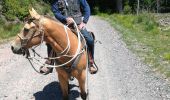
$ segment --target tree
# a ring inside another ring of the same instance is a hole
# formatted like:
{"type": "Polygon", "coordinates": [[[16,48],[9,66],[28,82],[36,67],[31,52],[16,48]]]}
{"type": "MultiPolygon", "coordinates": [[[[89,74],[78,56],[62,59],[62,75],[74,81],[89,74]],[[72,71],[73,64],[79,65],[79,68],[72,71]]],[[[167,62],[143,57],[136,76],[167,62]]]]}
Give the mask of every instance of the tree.
{"type": "Polygon", "coordinates": [[[139,13],[140,2],[141,1],[137,0],[137,16],[139,13]]]}
{"type": "Polygon", "coordinates": [[[123,7],[122,0],[117,0],[117,11],[120,13],[124,12],[123,11],[123,7]]]}
{"type": "Polygon", "coordinates": [[[157,13],[159,13],[160,2],[161,1],[157,0],[157,13]]]}

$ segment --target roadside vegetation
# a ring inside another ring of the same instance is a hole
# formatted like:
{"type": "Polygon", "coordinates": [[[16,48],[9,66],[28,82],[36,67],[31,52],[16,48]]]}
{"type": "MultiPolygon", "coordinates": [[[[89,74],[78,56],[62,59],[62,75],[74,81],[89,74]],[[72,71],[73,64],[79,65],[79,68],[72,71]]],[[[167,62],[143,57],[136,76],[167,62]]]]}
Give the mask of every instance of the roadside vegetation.
{"type": "Polygon", "coordinates": [[[41,14],[45,14],[50,13],[50,6],[42,1],[43,0],[4,0],[0,1],[0,41],[4,39],[6,39],[14,36],[18,33],[21,28],[22,26],[23,28],[24,18],[27,17],[29,14],[28,9],[32,7],[33,7],[41,14]]]}
{"type": "Polygon", "coordinates": [[[157,71],[161,73],[167,77],[170,77],[170,23],[168,23],[170,20],[170,14],[160,14],[162,15],[156,14],[145,13],[138,15],[138,16],[130,14],[125,15],[121,14],[115,14],[111,15],[105,14],[99,14],[102,18],[110,22],[113,27],[117,29],[120,33],[123,39],[126,43],[129,48],[130,49],[134,51],[147,65],[151,66],[154,70],[155,71],[157,71]]]}
{"type": "Polygon", "coordinates": [[[0,20],[0,40],[8,38],[16,35],[21,27],[21,24],[17,23],[19,24],[7,23],[3,22],[5,21],[0,20]]]}

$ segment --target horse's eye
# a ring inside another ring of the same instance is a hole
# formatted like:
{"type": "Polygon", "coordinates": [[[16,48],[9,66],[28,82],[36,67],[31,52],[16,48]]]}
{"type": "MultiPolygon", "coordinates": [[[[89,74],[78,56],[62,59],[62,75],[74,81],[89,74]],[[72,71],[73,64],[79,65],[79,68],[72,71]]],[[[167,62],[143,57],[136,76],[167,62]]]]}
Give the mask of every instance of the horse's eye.
{"type": "Polygon", "coordinates": [[[24,32],[29,32],[29,29],[25,28],[24,27],[24,32]]]}

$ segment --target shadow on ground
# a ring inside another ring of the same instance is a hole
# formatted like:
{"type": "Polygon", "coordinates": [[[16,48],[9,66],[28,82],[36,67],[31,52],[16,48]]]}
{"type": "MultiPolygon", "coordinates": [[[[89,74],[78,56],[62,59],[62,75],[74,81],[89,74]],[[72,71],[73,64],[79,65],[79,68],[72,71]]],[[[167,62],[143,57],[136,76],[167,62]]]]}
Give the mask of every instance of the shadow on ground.
{"type": "MultiPolygon", "coordinates": [[[[53,82],[52,82],[44,87],[42,91],[37,91],[39,92],[34,93],[35,100],[62,100],[62,94],[61,89],[59,83],[60,82],[55,82],[57,81],[53,82]]],[[[70,98],[69,96],[70,100],[77,100],[75,99],[79,97],[79,92],[76,90],[71,90],[72,88],[77,87],[79,86],[72,84],[68,85],[70,86],[70,98]]]]}

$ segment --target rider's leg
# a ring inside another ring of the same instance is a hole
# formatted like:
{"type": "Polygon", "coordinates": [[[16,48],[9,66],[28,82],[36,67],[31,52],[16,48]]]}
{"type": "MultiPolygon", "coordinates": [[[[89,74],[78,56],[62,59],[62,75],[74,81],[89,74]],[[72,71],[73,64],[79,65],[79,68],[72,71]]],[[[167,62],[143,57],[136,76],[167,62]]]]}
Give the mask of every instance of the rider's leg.
{"type": "MultiPolygon", "coordinates": [[[[40,73],[44,74],[45,75],[51,73],[52,73],[53,68],[42,66],[40,69],[40,73]]],[[[52,46],[51,48],[50,44],[45,44],[47,45],[47,50],[48,56],[49,58],[52,51],[52,46]]],[[[51,65],[53,64],[52,60],[48,60],[50,59],[46,60],[46,62],[44,63],[51,65]]]]}
{"type": "Polygon", "coordinates": [[[47,49],[48,57],[50,57],[50,52],[51,54],[52,49],[51,45],[47,43],[46,46],[47,44],[47,49]]]}
{"type": "Polygon", "coordinates": [[[92,58],[94,58],[94,42],[93,38],[87,30],[86,28],[85,28],[81,30],[81,32],[86,40],[87,45],[89,50],[91,53],[92,58]]]}
{"type": "Polygon", "coordinates": [[[90,68],[89,66],[90,71],[92,74],[97,72],[97,70],[94,66],[94,62],[93,64],[94,60],[93,62],[94,58],[94,39],[93,38],[87,30],[86,28],[85,28],[81,30],[81,32],[85,38],[86,40],[87,45],[90,53],[90,59],[91,57],[90,62],[90,68]]]}

